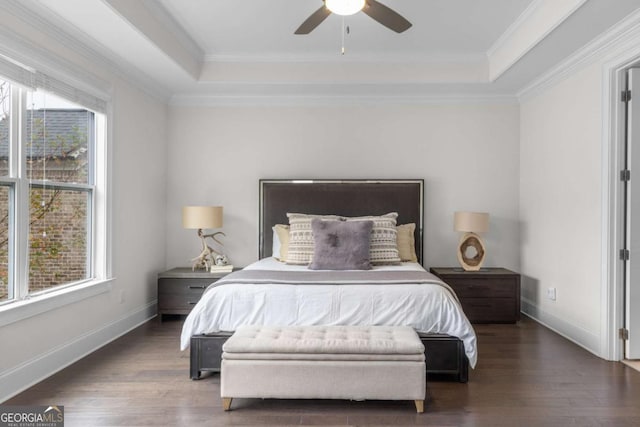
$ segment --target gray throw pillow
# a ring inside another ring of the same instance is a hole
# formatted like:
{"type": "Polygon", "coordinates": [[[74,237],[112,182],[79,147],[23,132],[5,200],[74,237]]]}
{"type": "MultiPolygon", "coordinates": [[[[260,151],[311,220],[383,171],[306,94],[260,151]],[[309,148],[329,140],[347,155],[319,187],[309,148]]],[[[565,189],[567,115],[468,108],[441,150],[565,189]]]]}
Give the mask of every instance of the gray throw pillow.
{"type": "Polygon", "coordinates": [[[312,260],[308,268],[314,270],[371,270],[370,255],[370,236],[374,224],[372,220],[358,221],[324,221],[319,218],[315,218],[311,221],[314,243],[314,251],[312,260]]]}

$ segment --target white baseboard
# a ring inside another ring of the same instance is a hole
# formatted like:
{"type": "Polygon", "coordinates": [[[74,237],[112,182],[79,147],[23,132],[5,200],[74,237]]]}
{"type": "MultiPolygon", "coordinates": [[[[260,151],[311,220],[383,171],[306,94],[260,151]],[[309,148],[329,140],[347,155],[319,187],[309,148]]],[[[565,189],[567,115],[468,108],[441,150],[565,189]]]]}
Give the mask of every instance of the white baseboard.
{"type": "Polygon", "coordinates": [[[523,314],[583,348],[597,356],[602,357],[600,353],[600,336],[592,333],[552,314],[542,309],[526,298],[521,298],[521,310],[523,314]]]}
{"type": "Polygon", "coordinates": [[[14,396],[61,370],[123,335],[157,315],[157,301],[155,300],[146,305],[100,328],[80,336],[71,341],[54,348],[15,367],[0,373],[0,403],[4,402],[14,396]]]}

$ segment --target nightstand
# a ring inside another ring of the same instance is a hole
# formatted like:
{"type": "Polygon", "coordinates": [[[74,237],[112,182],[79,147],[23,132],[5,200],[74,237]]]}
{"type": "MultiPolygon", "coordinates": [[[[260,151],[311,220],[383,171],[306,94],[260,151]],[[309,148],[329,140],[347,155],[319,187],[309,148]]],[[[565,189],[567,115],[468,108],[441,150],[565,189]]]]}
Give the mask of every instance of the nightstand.
{"type": "Polygon", "coordinates": [[[429,271],[440,278],[454,290],[460,301],[467,318],[473,323],[514,323],[520,320],[520,274],[503,268],[484,268],[480,271],[461,271],[461,269],[433,267],[429,271]]]}
{"type": "Polygon", "coordinates": [[[164,314],[189,314],[194,305],[198,302],[207,287],[229,273],[210,273],[203,270],[192,271],[191,267],[179,267],[158,274],[158,316],[161,321],[164,314]]]}

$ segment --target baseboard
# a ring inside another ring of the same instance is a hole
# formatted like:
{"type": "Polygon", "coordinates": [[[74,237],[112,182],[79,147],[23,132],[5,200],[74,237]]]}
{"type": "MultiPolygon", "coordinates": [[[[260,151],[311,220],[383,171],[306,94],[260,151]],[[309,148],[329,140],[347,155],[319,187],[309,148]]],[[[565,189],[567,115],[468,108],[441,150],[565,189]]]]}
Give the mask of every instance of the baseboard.
{"type": "Polygon", "coordinates": [[[599,357],[602,357],[600,353],[600,336],[594,334],[568,322],[548,312],[541,309],[528,299],[522,297],[521,302],[521,310],[523,314],[581,347],[599,357]]]}
{"type": "Polygon", "coordinates": [[[70,365],[130,331],[154,317],[157,312],[157,301],[155,300],[146,305],[100,328],[82,335],[47,352],[24,362],[20,365],[0,373],[0,403],[5,401],[70,365]]]}

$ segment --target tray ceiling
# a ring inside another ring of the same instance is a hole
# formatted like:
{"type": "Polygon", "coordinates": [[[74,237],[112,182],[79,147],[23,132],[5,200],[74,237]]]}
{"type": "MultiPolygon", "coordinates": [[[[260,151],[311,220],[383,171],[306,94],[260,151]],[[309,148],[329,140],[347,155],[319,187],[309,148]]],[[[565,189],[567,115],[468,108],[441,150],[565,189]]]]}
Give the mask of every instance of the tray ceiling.
{"type": "Polygon", "coordinates": [[[25,10],[54,29],[50,34],[64,32],[85,46],[109,59],[145,85],[161,89],[163,96],[175,103],[204,104],[251,99],[274,101],[312,99],[455,99],[504,98],[514,100],[519,91],[563,60],[639,10],[639,0],[468,0],[380,0],[412,22],[413,26],[403,34],[394,33],[362,13],[344,19],[351,32],[345,36],[346,55],[341,55],[342,17],[332,15],[309,35],[293,35],[295,29],[322,4],[321,0],[42,0],[35,2],[4,0],[4,8],[25,10]]]}

